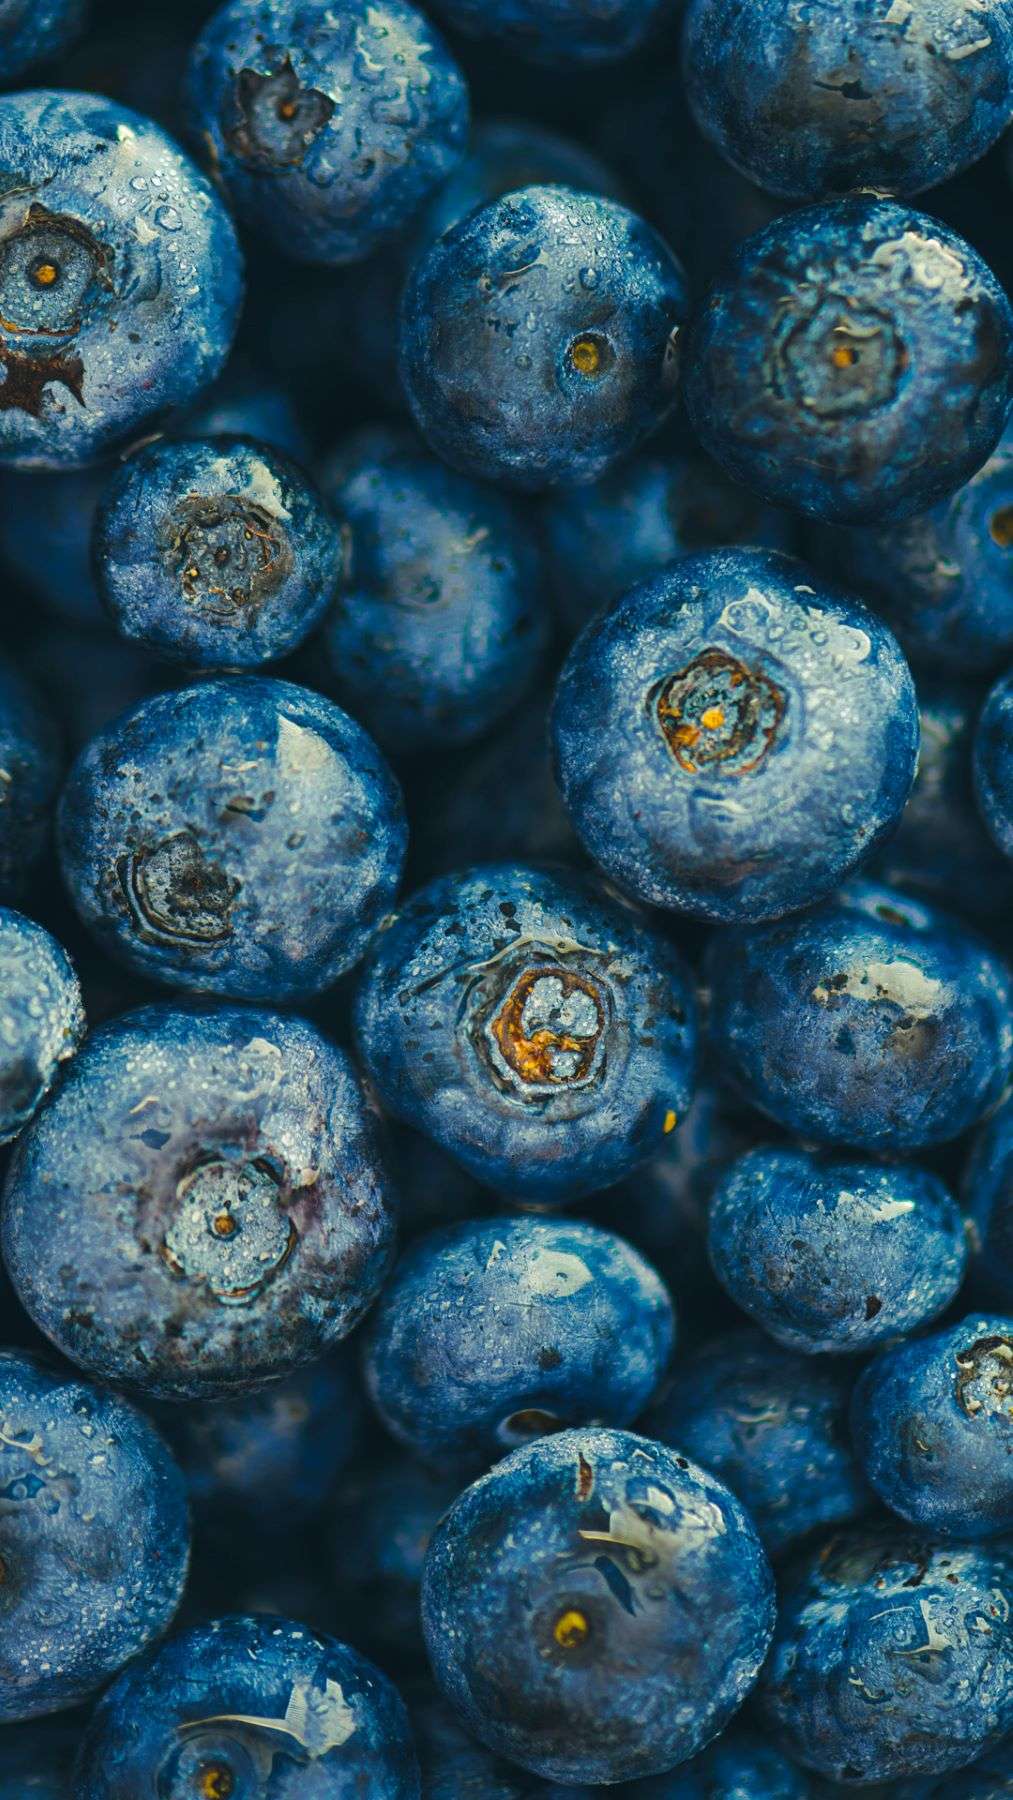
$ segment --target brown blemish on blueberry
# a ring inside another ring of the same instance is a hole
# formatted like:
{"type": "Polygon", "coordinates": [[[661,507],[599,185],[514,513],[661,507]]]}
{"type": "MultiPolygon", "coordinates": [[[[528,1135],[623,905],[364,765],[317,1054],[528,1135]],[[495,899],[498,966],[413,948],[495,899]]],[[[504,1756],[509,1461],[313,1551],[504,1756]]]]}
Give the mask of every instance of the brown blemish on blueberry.
{"type": "Polygon", "coordinates": [[[557,1645],[566,1652],[582,1648],[590,1636],[590,1624],[585,1614],[576,1608],[566,1608],[556,1619],[553,1629],[553,1636],[557,1645]]]}
{"type": "Polygon", "coordinates": [[[205,856],[195,835],[184,830],[151,847],[141,847],[117,862],[117,873],[139,935],[144,942],[203,946],[226,941],[232,933],[231,909],[241,884],[229,877],[222,868],[205,856]]]}
{"type": "Polygon", "coordinates": [[[592,1496],[594,1485],[594,1470],[584,1457],[582,1453],[578,1452],[578,1462],[576,1488],[577,1497],[581,1502],[585,1502],[592,1496]]]}
{"type": "Polygon", "coordinates": [[[46,356],[30,356],[13,348],[0,336],[0,364],[4,371],[4,379],[0,385],[0,411],[19,410],[34,418],[40,418],[46,387],[62,385],[83,408],[85,404],[83,395],[84,367],[82,357],[69,352],[46,356]]]}
{"type": "Polygon", "coordinates": [[[773,745],[785,711],[785,695],[767,676],[720,649],[707,649],[662,682],[650,695],[660,729],[677,764],[688,773],[711,772],[739,776],[752,772],[762,764],[773,745]]]}
{"type": "Polygon", "coordinates": [[[524,1083],[533,1085],[560,1084],[584,1080],[589,1073],[604,1021],[601,1002],[593,984],[576,973],[559,966],[537,966],[524,972],[506,997],[491,1023],[492,1033],[506,1063],[524,1083]],[[560,1023],[557,1014],[573,996],[584,996],[591,1008],[579,1008],[582,1029],[560,1023]],[[550,987],[556,1003],[550,1005],[550,987]],[[544,1011],[545,1023],[538,1022],[544,1011]]]}
{"type": "Polygon", "coordinates": [[[992,515],[989,521],[989,534],[995,544],[1002,549],[1010,548],[1013,544],[1013,506],[1007,506],[999,509],[992,515]]]}
{"type": "Polygon", "coordinates": [[[998,1335],[981,1338],[956,1355],[955,1395],[957,1402],[968,1417],[973,1418],[983,1411],[987,1401],[995,1402],[989,1410],[1003,1410],[1013,1416],[1013,1404],[1010,1397],[1013,1392],[1013,1340],[998,1335]],[[985,1394],[973,1391],[979,1387],[987,1390],[985,1394]]]}
{"type": "Polygon", "coordinates": [[[865,1302],[865,1307],[864,1316],[866,1321],[870,1321],[877,1316],[882,1309],[883,1302],[875,1295],[867,1295],[865,1302]]]}

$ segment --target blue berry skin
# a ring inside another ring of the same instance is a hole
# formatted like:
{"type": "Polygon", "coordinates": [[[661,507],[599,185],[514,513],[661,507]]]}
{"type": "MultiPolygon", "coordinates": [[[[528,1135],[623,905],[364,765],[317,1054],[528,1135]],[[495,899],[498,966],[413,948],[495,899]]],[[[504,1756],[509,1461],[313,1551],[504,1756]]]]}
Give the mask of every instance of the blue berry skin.
{"type": "Polygon", "coordinates": [[[980,158],[1004,132],[1013,112],[1013,16],[1007,0],[984,0],[984,4],[931,0],[908,12],[886,0],[836,0],[835,5],[787,9],[771,0],[745,9],[734,0],[691,0],[686,14],[683,58],[687,97],[698,126],[736,168],[765,189],[789,199],[818,199],[859,189],[880,189],[909,197],[948,179],[980,158]]]}
{"type": "Polygon", "coordinates": [[[199,35],[189,62],[187,106],[191,132],[204,139],[237,214],[261,240],[296,261],[334,266],[358,261],[401,230],[453,169],[466,149],[470,111],[465,80],[437,31],[420,11],[403,0],[338,0],[226,0],[199,35]]]}
{"type": "Polygon", "coordinates": [[[17,900],[24,896],[49,840],[51,820],[62,772],[59,733],[53,720],[35,692],[14,664],[0,657],[0,810],[0,899],[17,900]]]}
{"type": "Polygon", "coordinates": [[[425,1557],[434,1529],[460,1492],[460,1479],[435,1472],[395,1451],[386,1461],[368,1466],[342,1484],[334,1510],[330,1565],[342,1626],[387,1668],[409,1667],[426,1663],[418,1605],[425,1557]]]}
{"type": "MultiPolygon", "coordinates": [[[[671,1773],[620,1789],[614,1800],[810,1800],[811,1788],[807,1776],[797,1768],[771,1743],[754,1731],[734,1724],[693,1759],[671,1773]]],[[[552,1800],[567,1800],[564,1790],[552,1800]]]]}
{"type": "Polygon", "coordinates": [[[745,549],[691,556],[626,595],[578,637],[560,677],[551,721],[557,776],[570,819],[592,858],[622,887],[649,903],[731,923],[773,918],[822,898],[879,843],[897,822],[914,778],[918,746],[917,700],[909,670],[890,630],[860,605],[779,552],[745,549]]]}
{"type": "Polygon", "coordinates": [[[873,1500],[849,1440],[848,1408],[853,1382],[852,1366],[835,1359],[810,1360],[780,1347],[760,1331],[746,1328],[711,1339],[677,1365],[667,1391],[645,1418],[643,1428],[663,1443],[684,1452],[726,1484],[746,1508],[769,1555],[779,1555],[815,1530],[848,1524],[868,1509],[873,1500]]]}
{"type": "Polygon", "coordinates": [[[842,532],[834,541],[833,552],[843,559],[848,583],[883,614],[914,661],[945,676],[986,674],[1013,659],[1013,428],[1008,428],[994,452],[968,482],[928,511],[889,527],[863,527],[842,532]]]}
{"type": "Polygon", "coordinates": [[[436,1680],[481,1742],[526,1769],[558,1782],[607,1784],[663,1772],[696,1753],[727,1722],[753,1685],[770,1640],[774,1611],[771,1570],[749,1517],[725,1486],[660,1444],[621,1430],[578,1430],[559,1433],[513,1453],[463,1493],[438,1527],[427,1556],[422,1597],[423,1626],[436,1680]]]}
{"type": "Polygon", "coordinates": [[[1013,1417],[1009,1400],[1013,1379],[1013,1317],[974,1313],[941,1331],[890,1347],[863,1371],[852,1400],[852,1428],[856,1449],[870,1483],[887,1506],[906,1521],[943,1539],[984,1539],[1013,1530],[1013,1417]]]}
{"type": "Polygon", "coordinates": [[[709,951],[712,1041],[716,1058],[752,1104],[798,1134],[819,1142],[898,1154],[947,1141],[973,1124],[1002,1094],[1013,1048],[1009,970],[985,941],[944,913],[869,883],[854,882],[830,903],[800,919],[722,934],[709,951]]]}
{"type": "Polygon", "coordinates": [[[470,36],[488,38],[526,61],[564,70],[572,77],[573,70],[617,62],[641,48],[671,11],[670,0],[546,0],[469,0],[436,0],[435,9],[449,26],[470,36]]]}
{"type": "Polygon", "coordinates": [[[475,1471],[543,1433],[586,1423],[630,1425],[650,1400],[670,1360],[676,1334],[672,1301],[654,1269],[617,1235],[583,1222],[501,1217],[454,1225],[417,1241],[404,1255],[368,1324],[363,1355],[367,1390],[387,1430],[412,1452],[438,1465],[475,1471]]]}
{"type": "Polygon", "coordinates": [[[1013,1724],[1013,1562],[1002,1548],[980,1545],[948,1546],[895,1525],[859,1527],[821,1544],[801,1558],[782,1584],[775,1639],[759,1685],[759,1713],[788,1754],[816,1772],[856,1785],[958,1769],[995,1744],[1013,1724]]]}
{"type": "Polygon", "coordinates": [[[74,1054],[84,1035],[86,1023],[80,986],[74,967],[60,944],[42,926],[12,910],[0,907],[0,1145],[10,1141],[32,1118],[58,1076],[60,1069],[74,1054]]]}
{"type": "Polygon", "coordinates": [[[467,743],[494,727],[532,687],[547,650],[549,623],[539,550],[532,523],[515,502],[449,469],[406,434],[380,428],[356,434],[325,466],[323,489],[343,522],[344,562],[339,589],[322,633],[322,647],[335,697],[394,755],[467,743]]]}
{"type": "Polygon", "coordinates": [[[1013,671],[1009,671],[991,689],[979,719],[974,746],[974,781],[979,810],[992,839],[1006,858],[1013,859],[1013,671]]]}
{"type": "Polygon", "coordinates": [[[100,96],[42,90],[0,97],[0,163],[17,198],[0,230],[0,315],[6,321],[0,355],[0,461],[22,468],[67,468],[87,463],[173,408],[184,405],[219,374],[231,347],[243,292],[242,257],[231,220],[208,182],[161,128],[132,111],[100,96]]]}
{"type": "Polygon", "coordinates": [[[607,899],[587,879],[505,864],[440,878],[414,894],[376,942],[355,997],[355,1026],[360,1054],[384,1104],[398,1117],[424,1131],[486,1186],[544,1204],[558,1204],[612,1184],[653,1153],[684,1114],[694,1091],[696,1033],[695,1008],[687,974],[669,942],[607,899]]]}
{"type": "Polygon", "coordinates": [[[744,243],[696,316],[688,350],[684,392],[692,422],[704,446],[728,473],[775,504],[790,505],[815,518],[854,524],[889,523],[927,510],[969,480],[993,452],[1007,423],[1013,367],[1013,311],[992,271],[963,239],[940,221],[881,198],[858,197],[785,215],[744,243]]]}
{"type": "Polygon", "coordinates": [[[210,680],[146,700],[98,734],[78,756],[65,788],[60,809],[60,851],[65,880],[81,917],[108,953],[139,974],[178,987],[242,998],[293,1000],[320,992],[358,960],[393,903],[407,843],[400,789],[372,739],[334,703],[302,687],[265,677],[238,676],[210,680]]]}
{"type": "Polygon", "coordinates": [[[18,1725],[5,1725],[0,1740],[0,1800],[70,1800],[72,1766],[81,1730],[79,1723],[50,1717],[42,1721],[33,1721],[18,1725]]]}
{"type": "Polygon", "coordinates": [[[84,1738],[76,1773],[75,1800],[130,1800],[156,1792],[161,1800],[191,1800],[196,1793],[214,1794],[213,1777],[230,1800],[257,1800],[265,1794],[299,1793],[328,1800],[420,1800],[419,1775],[407,1714],[397,1691],[383,1673],[348,1645],[282,1617],[233,1615],[181,1632],[120,1677],[99,1702],[84,1738]]]}
{"type": "Polygon", "coordinates": [[[426,250],[412,267],[402,300],[399,363],[404,391],[419,427],[439,456],[468,475],[531,491],[594,481],[661,423],[675,401],[676,345],[688,308],[682,267],[652,227],[615,201],[560,185],[543,185],[518,190],[464,217],[426,250]]]}
{"type": "MultiPolygon", "coordinates": [[[[526,1775],[522,1770],[486,1750],[464,1728],[453,1709],[434,1691],[426,1689],[421,1694],[409,1696],[410,1716],[415,1733],[421,1769],[423,1800],[546,1800],[558,1791],[526,1775]]],[[[567,1800],[584,1800],[587,1789],[565,1789],[567,1800]]]]}
{"type": "Polygon", "coordinates": [[[344,564],[338,523],[308,477],[286,455],[240,436],[157,443],[137,451],[112,477],[95,517],[92,544],[96,578],[104,604],[121,636],[193,669],[253,668],[287,654],[304,640],[330,604],[344,564]]]}
{"type": "Polygon", "coordinates": [[[533,185],[558,184],[586,193],[599,193],[619,202],[624,200],[625,188],[611,168],[581,142],[551,130],[529,118],[477,118],[466,155],[417,216],[411,230],[411,253],[415,255],[478,207],[489,204],[518,189],[533,185]]]}
{"type": "Polygon", "coordinates": [[[975,1251],[974,1274],[1003,1307],[1013,1308],[1013,1098],[1008,1098],[986,1121],[977,1135],[965,1174],[963,1198],[969,1217],[975,1251]]]}
{"type": "Polygon", "coordinates": [[[70,1359],[102,1379],[128,1384],[159,1399],[211,1398],[241,1393],[310,1363],[351,1330],[376,1295],[392,1261],[394,1221],[372,1116],[349,1058],[306,1021],[253,1008],[164,1005],[141,1008],[91,1033],[56,1094],[18,1140],[8,1173],[2,1225],[3,1253],[9,1275],[31,1318],[70,1359]]]}
{"type": "Polygon", "coordinates": [[[794,528],[788,515],[759,502],[750,491],[728,481],[717,467],[701,455],[647,449],[615,468],[600,481],[581,491],[570,490],[546,499],[543,520],[553,586],[564,623],[576,633],[590,617],[685,554],[737,544],[791,549],[794,528]]]}
{"type": "Polygon", "coordinates": [[[780,1343],[806,1354],[865,1352],[894,1337],[906,1335],[937,1317],[957,1294],[965,1272],[967,1244],[960,1210],[940,1176],[912,1165],[830,1160],[797,1149],[756,1149],[741,1157],[719,1182],[712,1201],[709,1226],[709,1253],[720,1283],[740,1307],[780,1343]]]}
{"type": "Polygon", "coordinates": [[[3,1484],[3,1613],[0,1622],[0,1719],[4,1724],[60,1711],[90,1695],[167,1628],[182,1598],[189,1558],[189,1520],[184,1481],[167,1448],[147,1421],[123,1399],[21,1350],[0,1350],[0,1478],[3,1484]]]}
{"type": "Polygon", "coordinates": [[[89,0],[3,0],[0,4],[0,83],[9,84],[36,66],[60,55],[70,48],[85,30],[90,9],[89,0]]]}

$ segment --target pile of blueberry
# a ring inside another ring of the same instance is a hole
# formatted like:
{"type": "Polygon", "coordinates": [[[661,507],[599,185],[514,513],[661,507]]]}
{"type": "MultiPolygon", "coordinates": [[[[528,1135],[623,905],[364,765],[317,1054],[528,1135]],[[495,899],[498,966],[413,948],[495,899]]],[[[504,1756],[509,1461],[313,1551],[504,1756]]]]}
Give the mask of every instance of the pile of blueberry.
{"type": "Polygon", "coordinates": [[[760,1800],[996,1800],[1013,1792],[1013,680],[1013,0],[224,0],[0,0],[0,1800],[760,1800]]]}

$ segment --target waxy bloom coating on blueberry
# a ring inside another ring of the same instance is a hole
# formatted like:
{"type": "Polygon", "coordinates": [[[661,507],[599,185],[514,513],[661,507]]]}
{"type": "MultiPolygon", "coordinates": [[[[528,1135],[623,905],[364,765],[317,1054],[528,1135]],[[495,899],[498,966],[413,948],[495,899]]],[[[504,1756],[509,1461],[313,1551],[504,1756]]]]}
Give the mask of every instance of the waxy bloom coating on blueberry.
{"type": "Polygon", "coordinates": [[[917,702],[910,673],[891,632],[861,606],[777,551],[731,550],[690,557],[626,595],[580,635],[561,674],[553,710],[552,730],[558,779],[571,820],[590,853],[609,875],[644,901],[729,922],[775,917],[827,895],[898,820],[914,777],[918,744],[917,702]]]}
{"type": "Polygon", "coordinates": [[[669,11],[668,0],[435,0],[434,8],[447,23],[464,34],[493,39],[526,61],[557,67],[571,76],[575,66],[601,65],[626,57],[642,46],[669,11]]]}
{"type": "Polygon", "coordinates": [[[289,653],[307,636],[330,603],[344,560],[337,523],[306,475],[280,451],[237,437],[158,443],[138,451],[113,477],[95,517],[93,539],[95,575],[103,601],[121,635],[193,668],[254,667],[289,653]]]}
{"type": "Polygon", "coordinates": [[[715,1053],[750,1102],[798,1134],[826,1143],[897,1152],[944,1142],[971,1126],[1001,1095],[1009,1070],[1013,1042],[1009,969],[985,941],[944,913],[872,884],[854,882],[828,904],[799,919],[721,934],[708,955],[712,997],[711,1031],[715,1053]]]}
{"type": "Polygon", "coordinates": [[[1013,114],[1013,13],[1008,0],[833,0],[833,4],[784,6],[780,0],[691,0],[686,16],[684,61],[687,95],[699,127],[738,169],[768,190],[792,199],[819,198],[864,187],[911,195],[938,184],[979,158],[1003,133],[1013,114]]]}
{"type": "Polygon", "coordinates": [[[783,1584],[773,1645],[759,1685],[760,1714],[790,1755],[820,1773],[856,1785],[958,1769],[1001,1738],[1013,1723],[1013,1563],[1007,1550],[988,1546],[947,1546],[897,1525],[860,1527],[831,1539],[801,1558],[783,1584]]]}
{"type": "Polygon", "coordinates": [[[815,1363],[780,1347],[759,1330],[740,1329],[706,1342],[693,1355],[679,1361],[663,1397],[647,1415],[642,1428],[662,1442],[683,1451],[726,1483],[747,1509],[769,1554],[777,1555],[815,1529],[848,1523],[868,1509],[873,1501],[848,1437],[848,1408],[854,1375],[850,1365],[824,1357],[815,1363]]]}
{"type": "Polygon", "coordinates": [[[427,1133],[486,1185],[540,1202],[557,1203],[611,1184],[650,1155],[683,1116],[692,1094],[695,1066],[695,1011],[687,974],[668,941],[599,893],[591,880],[508,865],[493,865],[438,879],[413,895],[377,941],[356,996],[356,1031],[360,1052],[382,1099],[395,1114],[427,1133]]]}
{"type": "Polygon", "coordinates": [[[865,1370],[856,1387],[852,1404],[852,1425],[856,1448],[869,1480],[885,1504],[910,1523],[943,1538],[978,1539],[1009,1533],[1013,1522],[1013,1317],[977,1314],[941,1331],[890,1347],[865,1370]]]}
{"type": "Polygon", "coordinates": [[[400,0],[226,0],[203,30],[191,54],[188,83],[189,124],[193,135],[207,143],[217,172],[242,220],[283,254],[305,262],[335,265],[358,261],[402,229],[457,163],[467,145],[469,110],[465,80],[437,31],[422,12],[400,0]]]}
{"type": "Polygon", "coordinates": [[[32,1117],[56,1079],[62,1064],[72,1057],[84,1034],[86,1024],[78,976],[65,951],[43,927],[15,912],[0,907],[0,1145],[14,1137],[32,1117]]]}
{"type": "Polygon", "coordinates": [[[718,1182],[710,1208],[709,1250],[718,1279],[737,1304],[779,1342],[806,1354],[863,1351],[924,1325],[944,1310],[960,1288],[968,1255],[960,1209],[939,1176],[914,1166],[833,1161],[798,1150],[756,1149],[741,1157],[718,1182]]]}
{"type": "Polygon", "coordinates": [[[5,1265],[28,1313],[66,1355],[96,1375],[168,1399],[224,1395],[250,1388],[310,1362],[350,1331],[376,1295],[392,1260],[394,1220],[371,1113],[349,1058],[304,1020],[253,1008],[158,1005],[130,1013],[91,1034],[60,1088],[18,1142],[7,1178],[2,1230],[5,1265]]]}
{"type": "Polygon", "coordinates": [[[533,1772],[564,1783],[612,1783],[666,1770],[691,1756],[722,1728],[753,1685],[770,1640],[774,1612],[773,1585],[767,1560],[746,1512],[723,1485],[666,1447],[626,1432],[574,1429],[515,1452],[463,1493],[436,1531],[427,1559],[423,1588],[423,1625],[436,1680],[482,1742],[533,1772]]]}
{"type": "Polygon", "coordinates": [[[1013,311],[996,277],[971,247],[940,221],[883,199],[861,197],[787,214],[745,242],[695,318],[687,358],[685,394],[692,422],[707,451],[733,476],[776,504],[791,505],[814,517],[848,523],[890,522],[924,511],[966,482],[993,452],[1007,423],[1013,367],[1013,311]]]}
{"type": "Polygon", "coordinates": [[[651,226],[617,202],[562,186],[529,186],[477,210],[452,227],[419,258],[407,281],[401,311],[400,372],[408,402],[425,437],[444,459],[472,476],[532,490],[594,481],[660,423],[675,401],[677,342],[688,309],[681,265],[651,226]]]}
{"type": "Polygon", "coordinates": [[[364,1353],[367,1389],[389,1431],[412,1451],[439,1464],[480,1467],[533,1438],[574,1424],[630,1425],[651,1398],[668,1363],[675,1338],[671,1299],[653,1268],[623,1239],[590,1224],[501,1217],[455,1225],[418,1240],[404,1255],[369,1322],[364,1353]]]}
{"type": "Polygon", "coordinates": [[[64,468],[88,462],[171,407],[184,405],[219,373],[231,347],[243,291],[242,257],[230,218],[207,181],[161,128],[132,111],[98,96],[44,90],[0,97],[0,164],[7,174],[0,216],[0,460],[23,467],[64,468]]]}
{"type": "Polygon", "coordinates": [[[339,590],[321,637],[333,692],[392,755],[414,756],[431,747],[465,743],[489,730],[520,700],[536,678],[546,648],[549,620],[535,529],[516,502],[447,468],[406,433],[377,429],[355,435],[325,466],[323,486],[342,522],[344,562],[339,590]]]}
{"type": "Polygon", "coordinates": [[[974,778],[977,798],[982,817],[992,837],[1004,856],[1013,860],[1013,670],[998,681],[989,694],[979,721],[974,746],[974,778]]]}
{"type": "Polygon", "coordinates": [[[90,9],[90,0],[0,0],[0,81],[7,84],[28,70],[66,51],[84,31],[90,9]]]}
{"type": "Polygon", "coordinates": [[[182,1597],[189,1557],[189,1523],[184,1480],[161,1439],[143,1416],[122,1399],[30,1354],[0,1350],[0,1721],[13,1721],[59,1711],[89,1696],[168,1627],[182,1597]]]}
{"type": "Polygon", "coordinates": [[[62,772],[58,731],[46,708],[16,666],[0,658],[0,899],[18,899],[23,895],[48,842],[51,818],[62,772]]]}
{"type": "Polygon", "coordinates": [[[298,685],[264,677],[238,676],[208,681],[146,700],[97,735],[77,758],[61,802],[60,847],[64,875],[80,915],[110,953],[135,971],[171,985],[243,998],[292,999],[320,992],[357,961],[393,903],[407,843],[400,789],[371,737],[334,703],[298,685]]]}
{"type": "Polygon", "coordinates": [[[173,1637],[119,1678],[99,1702],[84,1738],[76,1774],[75,1800],[138,1800],[139,1795],[157,1794],[160,1800],[257,1800],[264,1795],[300,1794],[328,1800],[419,1800],[419,1775],[407,1714],[396,1689],[379,1669],[347,1645],[282,1617],[231,1616],[198,1626],[173,1637]]]}

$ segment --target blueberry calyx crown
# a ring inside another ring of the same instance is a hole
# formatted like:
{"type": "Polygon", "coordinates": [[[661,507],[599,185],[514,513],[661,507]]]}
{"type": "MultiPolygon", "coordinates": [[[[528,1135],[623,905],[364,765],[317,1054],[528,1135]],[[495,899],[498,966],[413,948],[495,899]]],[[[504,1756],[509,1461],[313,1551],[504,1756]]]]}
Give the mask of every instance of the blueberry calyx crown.
{"type": "Polygon", "coordinates": [[[215,1300],[224,1305],[244,1305],[253,1301],[290,1258],[298,1238],[294,1225],[284,1209],[278,1176],[264,1159],[240,1160],[225,1156],[210,1157],[200,1162],[177,1185],[178,1212],[164,1234],[162,1257],[174,1277],[202,1283],[215,1300]]]}
{"type": "Polygon", "coordinates": [[[530,942],[507,960],[487,965],[473,987],[470,998],[472,1043],[498,1086],[527,1101],[546,1098],[560,1090],[584,1087],[601,1075],[613,1007],[607,987],[585,967],[578,968],[551,946],[530,942]]]}
{"type": "Polygon", "coordinates": [[[233,92],[238,119],[226,135],[233,154],[247,163],[279,169],[297,168],[334,113],[336,103],[321,91],[301,86],[288,54],[279,60],[277,52],[273,53],[278,65],[266,74],[248,67],[239,71],[233,92]]]}
{"type": "Polygon", "coordinates": [[[205,618],[224,625],[254,620],[267,599],[279,589],[292,567],[292,553],[287,537],[276,520],[262,507],[237,495],[210,497],[193,494],[186,497],[175,510],[165,532],[165,555],[171,569],[179,577],[185,602],[205,618]]]}
{"type": "Polygon", "coordinates": [[[677,764],[687,773],[713,772],[737,776],[753,772],[763,763],[774,743],[787,706],[784,692],[759,670],[751,669],[724,650],[709,648],[653,689],[651,696],[659,726],[677,764]]]}
{"type": "Polygon", "coordinates": [[[241,885],[205,855],[194,833],[183,830],[149,848],[142,846],[118,861],[117,868],[121,887],[141,940],[152,943],[207,945],[223,942],[232,936],[231,908],[241,885]]]}

